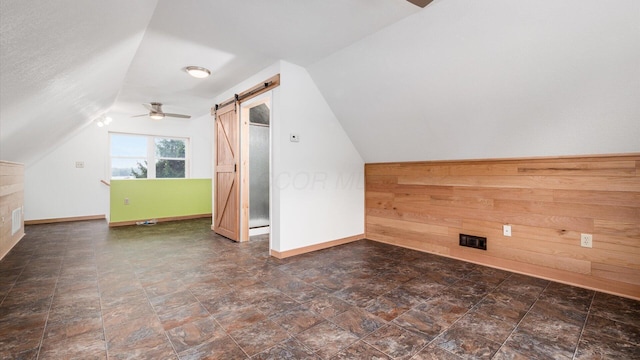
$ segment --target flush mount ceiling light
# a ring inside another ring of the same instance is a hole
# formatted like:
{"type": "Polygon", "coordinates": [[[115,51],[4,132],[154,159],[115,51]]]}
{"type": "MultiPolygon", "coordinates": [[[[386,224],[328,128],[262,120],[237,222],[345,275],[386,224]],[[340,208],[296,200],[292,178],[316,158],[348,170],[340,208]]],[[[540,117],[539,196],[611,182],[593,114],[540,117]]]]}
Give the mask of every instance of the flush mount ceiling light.
{"type": "Polygon", "coordinates": [[[156,113],[152,112],[149,116],[151,119],[158,120],[162,119],[166,116],[165,115],[164,113],[156,113]]]}
{"type": "Polygon", "coordinates": [[[205,78],[211,75],[211,71],[203,67],[195,66],[188,66],[184,69],[188,72],[187,73],[196,78],[205,78]]]}

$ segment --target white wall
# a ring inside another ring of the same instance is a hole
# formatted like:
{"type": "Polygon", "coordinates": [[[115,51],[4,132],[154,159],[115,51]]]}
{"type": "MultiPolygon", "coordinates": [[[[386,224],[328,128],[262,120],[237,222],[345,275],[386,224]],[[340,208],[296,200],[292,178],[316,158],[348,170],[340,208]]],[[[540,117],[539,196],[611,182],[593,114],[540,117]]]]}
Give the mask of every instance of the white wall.
{"type": "Polygon", "coordinates": [[[272,92],[272,177],[271,248],[280,252],[352,236],[364,233],[364,163],[306,70],[298,66],[282,61],[253,76],[216,99],[220,102],[276,74],[281,73],[281,85],[272,92]],[[300,143],[289,142],[289,136],[292,132],[300,136],[300,143]]]}
{"type": "Polygon", "coordinates": [[[109,163],[109,149],[108,132],[126,132],[153,135],[178,136],[190,138],[191,152],[191,178],[211,178],[211,116],[207,114],[187,120],[179,120],[165,119],[157,122],[146,118],[131,118],[127,115],[109,114],[114,120],[109,126],[100,128],[92,123],[84,127],[59,146],[33,163],[27,165],[25,171],[25,220],[53,219],[62,218],[109,214],[109,190],[100,180],[109,181],[110,176],[109,163]],[[84,168],[75,168],[76,161],[84,161],[84,168]]]}
{"type": "Polygon", "coordinates": [[[100,183],[101,179],[108,180],[105,159],[107,152],[107,143],[106,131],[94,125],[87,125],[70,138],[55,149],[38,159],[35,163],[27,164],[25,171],[25,220],[49,219],[107,214],[108,194],[108,187],[100,183]],[[75,168],[76,161],[84,161],[84,168],[75,168]]]}
{"type": "Polygon", "coordinates": [[[364,162],[306,70],[293,64],[281,62],[281,84],[279,108],[274,108],[278,116],[274,119],[273,138],[275,188],[279,190],[281,231],[279,252],[364,233],[364,162]],[[300,142],[289,142],[290,133],[299,134],[300,142]]]}
{"type": "Polygon", "coordinates": [[[485,1],[444,0],[434,2],[426,8],[310,66],[308,70],[366,162],[571,155],[637,152],[640,148],[640,3],[636,0],[599,1],[595,0],[532,1],[491,0],[485,1]]]}

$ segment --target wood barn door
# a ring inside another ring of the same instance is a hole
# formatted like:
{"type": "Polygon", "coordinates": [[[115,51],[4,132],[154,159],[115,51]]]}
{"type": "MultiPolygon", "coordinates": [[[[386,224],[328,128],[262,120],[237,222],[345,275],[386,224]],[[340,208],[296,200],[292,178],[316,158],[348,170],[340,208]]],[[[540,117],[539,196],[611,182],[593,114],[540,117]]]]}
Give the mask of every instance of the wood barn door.
{"type": "Polygon", "coordinates": [[[239,241],[239,208],[240,194],[238,165],[239,157],[239,121],[237,115],[237,103],[234,102],[215,111],[215,137],[216,147],[214,168],[215,182],[214,194],[215,206],[214,232],[235,241],[239,241]]]}

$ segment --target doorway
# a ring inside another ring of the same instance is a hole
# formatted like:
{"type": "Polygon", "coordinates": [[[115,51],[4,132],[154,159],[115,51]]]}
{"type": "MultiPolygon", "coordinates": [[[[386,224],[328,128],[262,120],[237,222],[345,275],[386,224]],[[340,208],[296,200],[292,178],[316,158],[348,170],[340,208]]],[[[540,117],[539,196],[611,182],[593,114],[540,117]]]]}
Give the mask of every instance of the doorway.
{"type": "Polygon", "coordinates": [[[243,206],[241,217],[241,241],[248,240],[252,236],[270,234],[270,194],[271,124],[272,114],[271,107],[271,91],[245,102],[241,103],[240,121],[243,127],[242,146],[242,171],[241,175],[242,181],[241,202],[243,206]]]}
{"type": "Polygon", "coordinates": [[[265,235],[271,240],[271,208],[272,198],[270,182],[271,174],[271,128],[273,116],[272,106],[273,90],[280,85],[280,75],[278,74],[261,83],[211,108],[211,112],[215,118],[213,155],[214,156],[213,197],[213,231],[232,240],[241,242],[248,241],[250,235],[265,235]]]}

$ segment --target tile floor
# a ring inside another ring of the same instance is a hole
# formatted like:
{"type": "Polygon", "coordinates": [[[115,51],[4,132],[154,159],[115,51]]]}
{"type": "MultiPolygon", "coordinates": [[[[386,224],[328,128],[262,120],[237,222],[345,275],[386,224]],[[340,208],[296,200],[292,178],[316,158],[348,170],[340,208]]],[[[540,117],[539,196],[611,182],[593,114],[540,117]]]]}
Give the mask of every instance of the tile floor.
{"type": "Polygon", "coordinates": [[[18,359],[451,359],[468,358],[519,359],[640,359],[640,302],[364,240],[283,260],[268,257],[268,243],[264,237],[239,245],[211,233],[208,219],[177,222],[109,229],[103,221],[27,226],[27,235],[0,263],[0,358],[18,359]]]}

